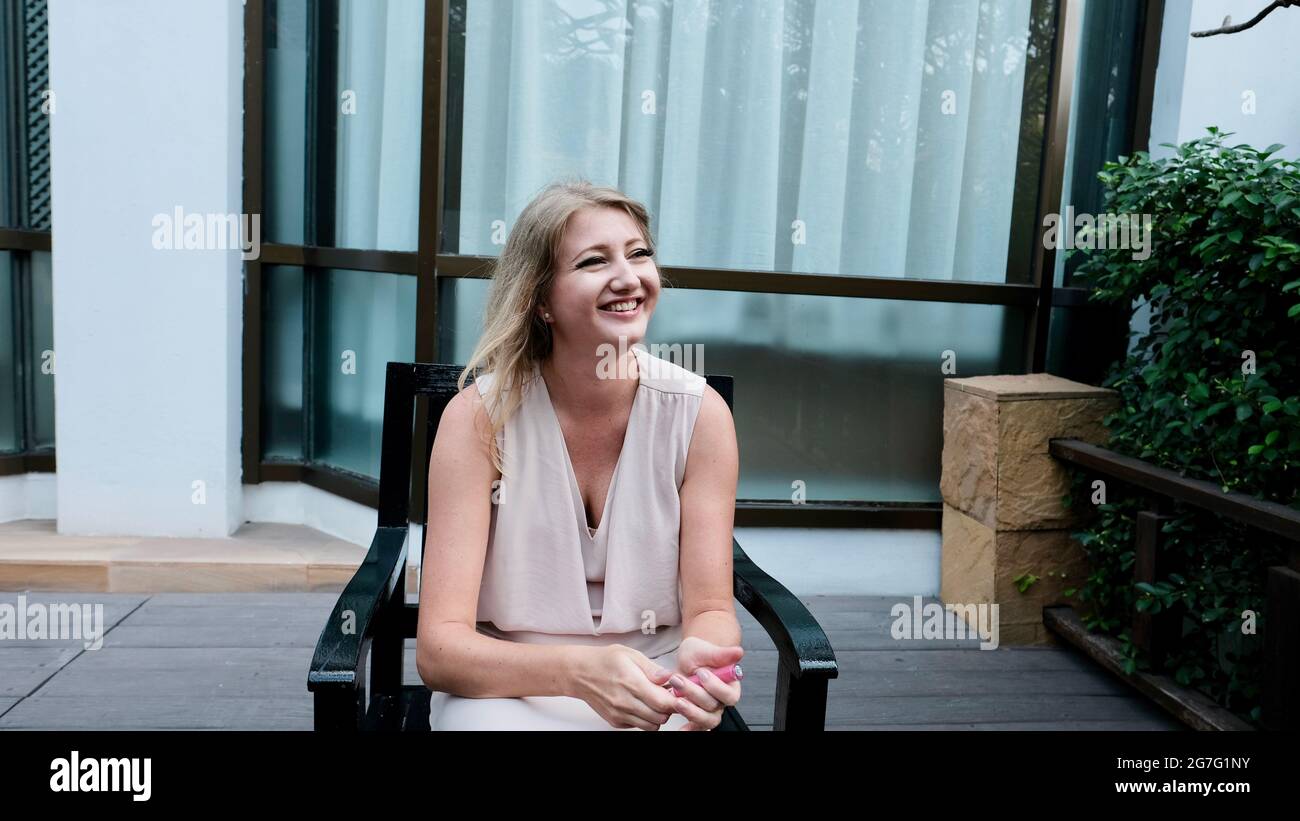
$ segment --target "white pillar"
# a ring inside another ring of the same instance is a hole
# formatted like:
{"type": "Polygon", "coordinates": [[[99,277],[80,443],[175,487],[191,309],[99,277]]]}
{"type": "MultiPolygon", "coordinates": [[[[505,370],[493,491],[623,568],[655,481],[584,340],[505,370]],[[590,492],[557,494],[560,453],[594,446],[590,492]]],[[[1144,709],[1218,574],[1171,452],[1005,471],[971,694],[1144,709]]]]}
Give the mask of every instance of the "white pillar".
{"type": "Polygon", "coordinates": [[[241,391],[242,263],[240,250],[159,250],[154,247],[156,214],[238,215],[241,210],[242,150],[243,5],[229,0],[49,1],[50,75],[55,107],[52,118],[53,286],[56,393],[57,508],[59,533],[225,537],[241,522],[241,391]]]}

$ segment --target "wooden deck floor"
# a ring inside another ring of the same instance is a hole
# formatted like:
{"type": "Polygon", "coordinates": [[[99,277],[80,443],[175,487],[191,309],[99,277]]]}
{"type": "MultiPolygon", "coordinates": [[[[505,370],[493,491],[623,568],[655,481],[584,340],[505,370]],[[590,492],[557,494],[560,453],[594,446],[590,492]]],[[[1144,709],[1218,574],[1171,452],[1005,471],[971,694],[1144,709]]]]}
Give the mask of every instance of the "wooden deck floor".
{"type": "MultiPolygon", "coordinates": [[[[0,729],[311,729],[313,708],[305,682],[316,639],[337,595],[333,593],[103,594],[22,593],[27,603],[103,603],[103,647],[87,651],[82,640],[0,640],[0,729]]],[[[891,604],[911,597],[829,596],[803,599],[827,632],[841,668],[829,691],[828,729],[978,729],[1179,730],[1183,726],[1069,648],[1006,648],[979,650],[977,641],[894,640],[889,633],[891,604]]],[[[740,612],[746,653],[744,694],[739,710],[755,730],[770,729],[777,653],[756,621],[740,612]]],[[[409,683],[419,682],[409,641],[404,675],[409,683]]],[[[19,592],[0,592],[0,603],[17,604],[19,592]]]]}

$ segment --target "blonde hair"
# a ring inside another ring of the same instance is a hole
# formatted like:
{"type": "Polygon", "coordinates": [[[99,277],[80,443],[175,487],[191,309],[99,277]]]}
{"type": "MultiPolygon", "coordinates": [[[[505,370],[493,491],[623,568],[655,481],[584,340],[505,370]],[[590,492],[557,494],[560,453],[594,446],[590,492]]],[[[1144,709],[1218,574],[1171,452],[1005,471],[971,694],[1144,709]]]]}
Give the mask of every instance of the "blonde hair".
{"type": "Polygon", "coordinates": [[[597,186],[583,179],[550,183],[522,210],[510,232],[505,247],[493,264],[482,334],[457,384],[462,391],[471,372],[477,380],[481,371],[494,375],[483,396],[491,424],[487,442],[494,466],[505,475],[504,465],[496,437],[522,402],[522,392],[510,389],[523,383],[552,351],[551,328],[535,311],[555,280],[555,261],[569,218],[585,206],[622,208],[636,222],[651,251],[655,250],[647,207],[613,187],[597,186]]]}

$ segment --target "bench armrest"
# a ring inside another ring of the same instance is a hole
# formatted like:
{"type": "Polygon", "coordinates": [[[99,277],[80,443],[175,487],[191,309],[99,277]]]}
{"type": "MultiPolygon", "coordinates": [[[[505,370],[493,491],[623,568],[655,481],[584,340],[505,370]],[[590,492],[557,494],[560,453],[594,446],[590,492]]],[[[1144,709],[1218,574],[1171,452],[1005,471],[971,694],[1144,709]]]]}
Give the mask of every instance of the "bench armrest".
{"type": "Polygon", "coordinates": [[[308,679],[308,688],[315,696],[315,729],[356,729],[364,711],[364,671],[367,652],[383,619],[397,617],[394,595],[405,596],[405,590],[397,590],[399,578],[404,578],[408,531],[407,527],[378,527],[365,558],[340,595],[318,640],[308,679]]]}
{"type": "Polygon", "coordinates": [[[824,729],[827,681],[838,677],[838,667],[833,650],[822,628],[801,600],[755,564],[733,537],[733,565],[735,597],[768,633],[778,651],[779,663],[773,730],[824,729]]]}

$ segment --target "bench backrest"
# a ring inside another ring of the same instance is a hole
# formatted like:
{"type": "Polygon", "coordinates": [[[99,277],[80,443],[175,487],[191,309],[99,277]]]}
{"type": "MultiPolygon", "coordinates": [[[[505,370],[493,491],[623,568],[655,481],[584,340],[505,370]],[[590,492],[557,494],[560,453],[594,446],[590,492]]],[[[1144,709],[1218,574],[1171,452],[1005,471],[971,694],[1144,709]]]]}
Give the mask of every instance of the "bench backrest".
{"type": "MultiPolygon", "coordinates": [[[[387,366],[380,475],[379,526],[403,527],[410,520],[410,508],[413,429],[417,402],[422,396],[427,402],[427,430],[426,445],[418,466],[422,476],[428,476],[429,461],[439,422],[448,402],[458,393],[457,382],[465,366],[449,364],[389,362],[387,366]]],[[[730,409],[733,405],[733,377],[729,375],[706,374],[704,379],[724,398],[730,409]]],[[[421,503],[419,518],[422,559],[427,512],[421,503]]],[[[472,385],[472,376],[465,382],[472,385]]]]}

